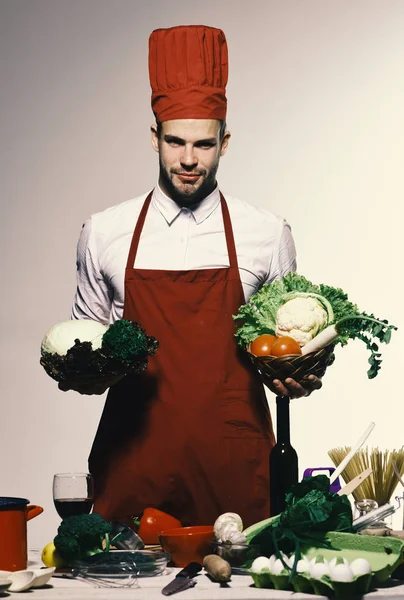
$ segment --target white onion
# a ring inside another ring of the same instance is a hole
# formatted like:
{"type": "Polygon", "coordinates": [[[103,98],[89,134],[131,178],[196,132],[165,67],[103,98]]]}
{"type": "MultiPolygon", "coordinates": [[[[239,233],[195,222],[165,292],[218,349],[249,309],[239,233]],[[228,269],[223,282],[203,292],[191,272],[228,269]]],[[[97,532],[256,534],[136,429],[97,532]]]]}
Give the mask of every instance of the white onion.
{"type": "Polygon", "coordinates": [[[93,350],[101,347],[103,334],[107,331],[107,327],[96,321],[85,319],[76,320],[72,320],[61,322],[55,325],[48,330],[43,339],[41,345],[41,352],[55,353],[59,355],[64,356],[70,348],[74,346],[75,339],[79,339],[82,342],[88,341],[92,343],[93,350]]]}

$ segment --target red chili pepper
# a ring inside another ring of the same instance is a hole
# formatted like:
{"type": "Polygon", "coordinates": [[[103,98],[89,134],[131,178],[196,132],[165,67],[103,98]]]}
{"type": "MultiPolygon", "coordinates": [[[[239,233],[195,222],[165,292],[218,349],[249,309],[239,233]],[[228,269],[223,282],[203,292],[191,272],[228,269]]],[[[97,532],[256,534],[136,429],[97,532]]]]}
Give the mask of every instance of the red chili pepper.
{"type": "Polygon", "coordinates": [[[183,527],[180,521],[174,517],[166,513],[155,508],[145,508],[140,518],[135,519],[134,523],[137,528],[136,531],[145,544],[159,544],[158,536],[163,530],[180,527],[183,527]]]}

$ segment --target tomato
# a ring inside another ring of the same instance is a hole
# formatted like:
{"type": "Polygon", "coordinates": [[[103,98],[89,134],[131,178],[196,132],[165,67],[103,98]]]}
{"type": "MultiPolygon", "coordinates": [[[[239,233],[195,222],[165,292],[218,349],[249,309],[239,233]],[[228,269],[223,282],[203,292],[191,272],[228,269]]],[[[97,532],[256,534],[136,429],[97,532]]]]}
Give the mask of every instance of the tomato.
{"type": "Polygon", "coordinates": [[[298,342],[293,338],[289,336],[281,336],[275,341],[271,349],[271,355],[278,357],[285,355],[301,355],[302,351],[300,346],[298,342]]]}
{"type": "Polygon", "coordinates": [[[172,528],[183,527],[180,521],[174,517],[166,513],[155,508],[150,507],[145,509],[144,510],[142,516],[134,521],[137,528],[136,532],[145,544],[159,544],[158,536],[163,530],[172,528]]]}
{"type": "Polygon", "coordinates": [[[275,336],[268,334],[263,334],[255,339],[251,344],[250,352],[256,356],[269,356],[271,352],[272,345],[273,345],[277,338],[275,336]]]}

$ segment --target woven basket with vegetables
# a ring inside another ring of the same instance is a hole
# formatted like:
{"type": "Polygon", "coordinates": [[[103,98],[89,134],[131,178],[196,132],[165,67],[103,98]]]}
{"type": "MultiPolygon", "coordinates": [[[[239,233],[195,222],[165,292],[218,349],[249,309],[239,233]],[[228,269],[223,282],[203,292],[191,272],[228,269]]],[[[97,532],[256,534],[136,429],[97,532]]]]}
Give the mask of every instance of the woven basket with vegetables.
{"type": "Polygon", "coordinates": [[[328,366],[335,360],[333,350],[337,344],[346,345],[349,339],[359,339],[364,342],[370,353],[368,374],[368,378],[374,378],[380,369],[381,361],[378,342],[389,343],[392,330],[398,329],[386,321],[377,319],[374,315],[361,312],[358,307],[349,300],[347,294],[341,289],[322,284],[315,285],[301,275],[292,272],[271,284],[266,284],[243,305],[234,317],[236,324],[236,337],[239,345],[248,352],[249,357],[260,373],[264,383],[270,385],[275,378],[283,380],[288,376],[302,383],[311,373],[322,378],[328,366]]]}

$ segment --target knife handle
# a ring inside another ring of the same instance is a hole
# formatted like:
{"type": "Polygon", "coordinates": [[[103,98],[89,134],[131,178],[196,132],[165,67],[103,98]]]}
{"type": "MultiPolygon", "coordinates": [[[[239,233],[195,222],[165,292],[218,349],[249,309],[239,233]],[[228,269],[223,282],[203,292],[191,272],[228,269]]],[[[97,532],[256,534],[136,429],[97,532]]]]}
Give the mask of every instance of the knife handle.
{"type": "Polygon", "coordinates": [[[178,577],[184,577],[191,578],[193,577],[202,570],[202,564],[194,561],[189,563],[175,576],[178,577]]]}

